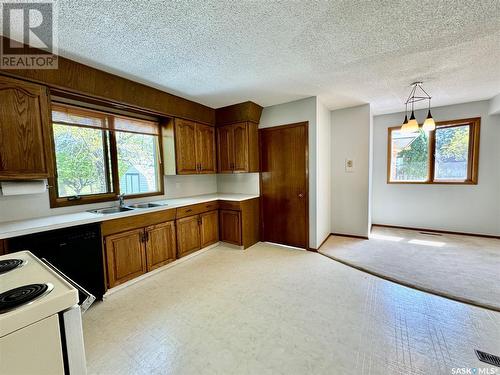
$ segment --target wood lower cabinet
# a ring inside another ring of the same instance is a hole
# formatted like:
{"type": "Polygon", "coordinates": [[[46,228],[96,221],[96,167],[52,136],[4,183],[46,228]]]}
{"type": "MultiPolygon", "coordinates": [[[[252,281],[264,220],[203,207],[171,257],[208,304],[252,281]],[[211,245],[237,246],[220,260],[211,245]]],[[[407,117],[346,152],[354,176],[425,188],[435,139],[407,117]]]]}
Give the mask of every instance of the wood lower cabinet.
{"type": "Polygon", "coordinates": [[[177,174],[201,174],[216,173],[215,129],[213,127],[191,121],[179,119],[175,119],[175,143],[176,147],[175,152],[176,156],[177,174]]]}
{"type": "Polygon", "coordinates": [[[105,253],[107,264],[107,283],[110,288],[162,266],[176,259],[176,252],[175,209],[150,213],[106,221],[101,224],[101,232],[104,237],[105,253]]]}
{"type": "Polygon", "coordinates": [[[211,245],[219,241],[219,216],[217,210],[213,210],[205,213],[200,214],[200,236],[201,248],[211,245]]]}
{"type": "Polygon", "coordinates": [[[201,247],[200,238],[199,219],[199,215],[195,215],[179,219],[176,221],[177,233],[177,256],[180,258],[200,249],[201,247]]]}
{"type": "Polygon", "coordinates": [[[47,178],[50,174],[52,155],[50,128],[50,109],[48,89],[43,86],[6,77],[0,75],[0,180],[9,180],[47,178]]]}
{"type": "Polygon", "coordinates": [[[176,220],[177,234],[177,254],[179,258],[187,255],[202,248],[215,243],[219,241],[218,210],[212,210],[207,212],[178,219],[176,220]]]}
{"type": "Polygon", "coordinates": [[[110,288],[141,275],[145,273],[147,269],[146,261],[144,237],[144,229],[141,228],[117,234],[107,236],[105,240],[108,277],[108,283],[110,288]]]}
{"type": "Polygon", "coordinates": [[[149,271],[162,266],[176,259],[176,238],[175,223],[172,221],[147,227],[145,230],[146,240],[146,252],[147,270],[149,271]]]}
{"type": "Polygon", "coordinates": [[[221,241],[226,242],[237,245],[242,245],[241,226],[241,212],[233,210],[220,210],[220,225],[221,229],[220,231],[221,237],[221,241]]]}
{"type": "Polygon", "coordinates": [[[220,240],[222,241],[241,246],[245,249],[257,243],[260,239],[260,209],[259,198],[256,198],[243,201],[219,201],[220,240]]]}

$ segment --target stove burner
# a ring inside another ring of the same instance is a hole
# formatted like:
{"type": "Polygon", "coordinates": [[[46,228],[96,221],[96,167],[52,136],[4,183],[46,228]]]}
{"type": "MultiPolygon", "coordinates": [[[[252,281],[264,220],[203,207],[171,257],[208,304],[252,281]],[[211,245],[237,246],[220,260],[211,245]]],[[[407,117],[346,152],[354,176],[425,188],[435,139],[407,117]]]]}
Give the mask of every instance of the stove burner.
{"type": "Polygon", "coordinates": [[[20,259],[7,259],[5,260],[1,260],[0,263],[0,274],[5,273],[11,270],[21,266],[24,262],[20,259]]]}
{"type": "Polygon", "coordinates": [[[49,293],[53,288],[52,284],[29,284],[12,289],[0,294],[0,313],[4,313],[22,305],[27,304],[46,293],[49,293]]]}

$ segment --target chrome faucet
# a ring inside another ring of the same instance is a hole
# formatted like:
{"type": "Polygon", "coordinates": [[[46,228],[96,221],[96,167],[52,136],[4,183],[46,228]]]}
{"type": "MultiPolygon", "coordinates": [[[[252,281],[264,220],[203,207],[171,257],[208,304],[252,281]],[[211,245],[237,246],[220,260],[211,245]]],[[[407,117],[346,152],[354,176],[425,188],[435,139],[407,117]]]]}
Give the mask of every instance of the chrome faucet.
{"type": "Polygon", "coordinates": [[[119,203],[119,207],[124,207],[125,205],[124,198],[124,194],[120,194],[116,197],[118,197],[119,203]]]}

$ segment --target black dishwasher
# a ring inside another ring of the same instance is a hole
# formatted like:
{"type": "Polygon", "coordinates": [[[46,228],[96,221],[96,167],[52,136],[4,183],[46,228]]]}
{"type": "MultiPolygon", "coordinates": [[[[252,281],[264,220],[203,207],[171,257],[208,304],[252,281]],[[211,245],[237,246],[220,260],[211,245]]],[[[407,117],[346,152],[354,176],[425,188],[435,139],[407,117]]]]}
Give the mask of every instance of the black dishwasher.
{"type": "Polygon", "coordinates": [[[10,252],[24,250],[28,250],[40,258],[45,258],[58,269],[71,279],[91,293],[98,299],[102,299],[105,290],[104,269],[101,236],[99,224],[89,224],[33,234],[9,239],[8,244],[10,252]]]}

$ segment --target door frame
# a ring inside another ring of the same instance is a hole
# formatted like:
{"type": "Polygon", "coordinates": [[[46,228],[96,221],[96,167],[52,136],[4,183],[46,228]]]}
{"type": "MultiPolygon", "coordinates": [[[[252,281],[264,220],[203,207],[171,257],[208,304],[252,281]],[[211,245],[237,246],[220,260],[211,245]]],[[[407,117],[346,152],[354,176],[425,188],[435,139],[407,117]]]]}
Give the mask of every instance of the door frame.
{"type": "Polygon", "coordinates": [[[306,216],[305,221],[306,245],[305,249],[310,251],[309,240],[310,235],[309,230],[309,134],[309,121],[302,121],[304,122],[291,123],[287,124],[261,128],[258,129],[259,137],[259,187],[261,195],[260,204],[260,240],[264,242],[264,214],[263,209],[262,186],[262,132],[267,131],[280,130],[288,128],[299,127],[304,127],[305,133],[305,174],[306,183],[305,192],[305,196],[306,216]]]}

